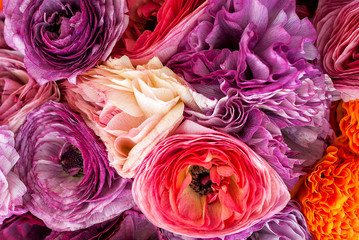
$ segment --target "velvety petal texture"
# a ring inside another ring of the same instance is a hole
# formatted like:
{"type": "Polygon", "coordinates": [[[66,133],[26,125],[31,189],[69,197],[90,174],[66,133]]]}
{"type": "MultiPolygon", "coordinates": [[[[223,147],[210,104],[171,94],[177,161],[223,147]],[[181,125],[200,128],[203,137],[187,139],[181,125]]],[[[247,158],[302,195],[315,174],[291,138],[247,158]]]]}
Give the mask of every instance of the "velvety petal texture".
{"type": "Polygon", "coordinates": [[[201,19],[196,27],[181,41],[177,54],[170,59],[167,65],[186,80],[194,90],[207,97],[218,101],[214,107],[197,112],[185,110],[188,118],[205,126],[231,134],[245,142],[270,163],[285,181],[288,187],[292,188],[297,181],[299,176],[304,174],[304,168],[311,167],[316,160],[320,159],[332,134],[331,126],[328,124],[330,100],[335,92],[330,78],[321,72],[318,66],[311,65],[308,61],[317,58],[317,51],[313,44],[317,35],[308,19],[301,19],[295,14],[295,1],[272,1],[262,0],[244,1],[222,0],[220,1],[209,1],[207,12],[208,18],[201,19]],[[306,154],[312,144],[317,146],[312,155],[306,154]],[[293,132],[303,133],[299,139],[293,139],[293,132]]]}
{"type": "Polygon", "coordinates": [[[183,110],[185,104],[192,109],[198,109],[193,93],[181,79],[167,67],[163,67],[158,58],[154,58],[145,65],[140,65],[134,68],[126,55],[119,59],[112,59],[78,77],[78,85],[65,83],[61,86],[64,90],[64,95],[71,108],[80,113],[87,119],[89,124],[101,138],[105,144],[109,153],[110,165],[114,167],[122,177],[133,177],[138,167],[149,152],[154,148],[155,144],[170,134],[180,123],[183,119],[183,110]]]}
{"type": "Polygon", "coordinates": [[[220,133],[201,126],[190,121],[186,121],[176,130],[176,134],[159,143],[155,148],[145,159],[134,180],[132,192],[136,202],[140,209],[151,222],[160,227],[178,234],[194,237],[213,237],[231,234],[245,229],[264,219],[271,217],[283,209],[287,204],[290,198],[287,188],[277,173],[260,157],[241,141],[226,134],[220,133]]]}
{"type": "Polygon", "coordinates": [[[23,197],[25,206],[29,209],[32,214],[43,220],[48,227],[58,231],[71,231],[81,229],[113,218],[133,206],[133,200],[131,194],[131,181],[127,179],[121,179],[109,165],[105,148],[91,129],[87,127],[81,117],[73,113],[69,108],[62,104],[50,101],[29,113],[25,124],[20,128],[16,140],[16,147],[21,158],[14,168],[29,190],[23,197]]]}
{"type": "Polygon", "coordinates": [[[129,56],[133,64],[145,64],[151,59],[156,56],[164,63],[177,51],[177,47],[182,38],[194,27],[198,19],[204,15],[207,4],[207,0],[127,0],[129,11],[129,25],[119,43],[114,50],[114,55],[118,57],[125,55],[129,56]]]}
{"type": "Polygon", "coordinates": [[[8,219],[7,218],[1,226],[0,224],[0,239],[13,240],[18,240],[22,239],[27,240],[44,240],[46,236],[50,234],[51,230],[45,226],[45,224],[39,219],[35,217],[29,213],[18,216],[14,216],[8,219]]]}
{"type": "Polygon", "coordinates": [[[45,240],[85,240],[95,240],[99,239],[108,240],[155,240],[161,239],[162,235],[159,229],[147,220],[147,219],[137,208],[133,208],[135,209],[128,210],[122,213],[120,217],[115,218],[105,222],[94,225],[86,229],[70,232],[57,232],[53,231],[45,240]]]}
{"type": "Polygon", "coordinates": [[[0,49],[0,124],[7,124],[12,131],[17,132],[18,129],[25,120],[26,114],[33,109],[50,100],[59,101],[60,97],[60,92],[55,82],[46,83],[41,86],[31,77],[30,77],[25,68],[23,61],[23,56],[17,52],[3,49],[0,49]]]}
{"type": "Polygon", "coordinates": [[[318,33],[317,45],[321,56],[321,62],[324,69],[333,80],[335,87],[346,95],[352,96],[352,99],[359,98],[359,93],[356,88],[359,86],[359,55],[357,50],[359,43],[359,36],[358,32],[359,20],[358,16],[359,10],[359,1],[355,0],[344,0],[340,1],[330,0],[320,0],[319,3],[318,10],[313,21],[318,33]]]}
{"type": "Polygon", "coordinates": [[[6,125],[2,125],[0,128],[0,225],[3,221],[3,220],[15,214],[17,215],[26,212],[25,208],[23,206],[23,202],[22,198],[26,191],[26,186],[12,170],[13,167],[19,159],[19,155],[14,147],[15,143],[14,138],[14,133],[10,131],[6,125]]]}
{"type": "Polygon", "coordinates": [[[125,0],[41,0],[37,1],[11,0],[4,0],[4,12],[6,17],[5,26],[5,34],[6,42],[13,48],[19,51],[25,55],[25,65],[31,76],[35,78],[38,83],[43,84],[47,82],[67,78],[71,83],[75,83],[76,76],[94,66],[97,62],[106,60],[110,54],[116,42],[122,35],[128,24],[127,5],[125,0]]]}

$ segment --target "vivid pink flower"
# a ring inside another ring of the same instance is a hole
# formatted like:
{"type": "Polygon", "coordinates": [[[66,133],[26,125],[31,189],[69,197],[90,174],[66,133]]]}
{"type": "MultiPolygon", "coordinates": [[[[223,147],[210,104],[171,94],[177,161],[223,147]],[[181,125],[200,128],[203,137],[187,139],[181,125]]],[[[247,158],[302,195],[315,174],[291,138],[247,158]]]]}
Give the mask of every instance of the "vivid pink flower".
{"type": "Polygon", "coordinates": [[[264,219],[269,218],[284,208],[290,199],[289,193],[284,183],[277,173],[259,156],[241,141],[228,135],[205,128],[190,121],[186,121],[177,129],[176,134],[159,143],[156,147],[145,159],[138,171],[134,181],[132,191],[135,200],[141,210],[150,221],[159,227],[176,233],[193,237],[213,237],[231,234],[245,229],[264,219]]]}

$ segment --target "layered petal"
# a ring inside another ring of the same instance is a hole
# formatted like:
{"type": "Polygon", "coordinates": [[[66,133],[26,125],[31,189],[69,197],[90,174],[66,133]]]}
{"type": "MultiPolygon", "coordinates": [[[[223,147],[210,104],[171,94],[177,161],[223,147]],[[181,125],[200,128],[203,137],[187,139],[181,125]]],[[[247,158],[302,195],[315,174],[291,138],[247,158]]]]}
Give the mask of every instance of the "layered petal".
{"type": "Polygon", "coordinates": [[[186,121],[176,130],[176,134],[159,143],[155,148],[146,158],[141,166],[135,179],[132,191],[136,202],[147,218],[156,225],[172,232],[192,237],[213,237],[231,234],[245,229],[252,226],[259,221],[270,217],[284,208],[290,197],[286,186],[274,170],[260,157],[242,142],[228,135],[205,128],[190,121],[186,121]]]}
{"type": "Polygon", "coordinates": [[[43,220],[49,228],[59,231],[72,231],[88,227],[94,224],[108,220],[120,214],[133,206],[133,200],[131,194],[131,180],[119,177],[109,165],[105,146],[99,140],[92,130],[88,128],[82,118],[74,113],[65,105],[51,101],[29,113],[25,124],[20,128],[16,140],[16,147],[21,158],[14,168],[28,189],[23,198],[24,204],[32,214],[43,220]]]}
{"type": "Polygon", "coordinates": [[[72,83],[74,83],[77,75],[91,68],[98,62],[105,61],[110,54],[116,42],[122,35],[128,24],[127,5],[125,0],[84,0],[78,1],[68,0],[64,1],[56,0],[25,1],[21,0],[11,1],[6,0],[4,3],[4,12],[7,20],[5,22],[5,38],[9,46],[19,51],[25,55],[25,64],[27,69],[30,74],[38,83],[43,84],[50,81],[54,81],[66,78],[72,83]]]}

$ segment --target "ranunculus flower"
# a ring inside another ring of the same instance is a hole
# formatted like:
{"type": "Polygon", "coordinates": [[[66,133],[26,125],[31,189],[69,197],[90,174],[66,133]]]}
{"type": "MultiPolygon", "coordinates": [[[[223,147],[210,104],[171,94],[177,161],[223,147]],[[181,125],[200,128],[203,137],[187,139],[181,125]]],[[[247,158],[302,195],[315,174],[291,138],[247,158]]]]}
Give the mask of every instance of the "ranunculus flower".
{"type": "Polygon", "coordinates": [[[313,21],[318,33],[317,46],[321,56],[321,62],[325,72],[333,79],[334,85],[336,88],[346,94],[354,96],[354,98],[359,98],[357,88],[359,85],[359,65],[358,63],[359,55],[357,51],[359,43],[359,35],[357,30],[359,25],[358,15],[359,11],[359,1],[347,0],[338,1],[332,0],[320,0],[315,17],[313,21]]]}
{"type": "Polygon", "coordinates": [[[108,220],[120,214],[133,206],[133,200],[131,194],[131,181],[118,176],[108,163],[106,149],[94,133],[85,123],[80,116],[73,113],[69,108],[62,104],[50,101],[29,113],[25,123],[19,130],[16,140],[16,144],[20,157],[15,169],[28,189],[23,198],[24,204],[32,214],[43,220],[49,228],[59,231],[71,231],[89,227],[94,224],[108,220]]]}
{"type": "Polygon", "coordinates": [[[190,121],[185,121],[176,131],[176,133],[158,144],[155,148],[145,159],[139,169],[133,184],[132,192],[135,200],[140,209],[150,221],[159,227],[180,234],[193,237],[213,237],[231,234],[245,229],[264,219],[269,218],[283,209],[290,198],[287,188],[277,173],[259,156],[241,141],[228,135],[205,128],[190,121]]]}
{"type": "Polygon", "coordinates": [[[60,98],[60,93],[56,83],[54,82],[47,83],[41,86],[35,82],[35,80],[27,74],[23,61],[23,57],[17,52],[8,50],[0,49],[0,124],[7,124],[12,131],[16,132],[23,123],[28,112],[37,107],[50,100],[58,101],[60,98]]]}
{"type": "Polygon", "coordinates": [[[105,61],[110,54],[116,42],[122,35],[128,24],[127,5],[125,0],[81,0],[77,1],[63,0],[41,0],[37,1],[11,0],[4,0],[4,12],[6,17],[5,26],[5,38],[8,45],[25,55],[25,65],[31,76],[35,78],[38,83],[43,84],[49,81],[54,81],[65,78],[74,84],[77,75],[91,68],[99,61],[105,61]]]}
{"type": "Polygon", "coordinates": [[[351,151],[347,145],[337,145],[328,147],[326,156],[318,162],[310,174],[306,176],[304,183],[297,196],[302,206],[302,211],[306,219],[310,231],[316,239],[324,240],[335,239],[359,239],[359,224],[358,220],[359,202],[359,157],[351,151]]]}
{"type": "Polygon", "coordinates": [[[29,213],[18,216],[14,216],[8,219],[7,218],[1,226],[0,224],[0,239],[13,240],[18,240],[22,239],[27,240],[44,240],[46,236],[50,234],[51,230],[47,228],[43,222],[29,213]]]}
{"type": "Polygon", "coordinates": [[[164,63],[177,51],[177,47],[180,41],[194,26],[199,18],[204,15],[207,4],[207,0],[127,0],[128,4],[130,22],[119,44],[114,50],[115,56],[120,56],[125,55],[129,56],[133,64],[145,64],[151,59],[156,56],[164,63]]]}
{"type": "Polygon", "coordinates": [[[14,138],[14,133],[10,131],[6,125],[2,125],[0,128],[0,225],[3,221],[3,220],[15,214],[21,214],[27,211],[23,207],[23,202],[22,197],[26,191],[26,187],[16,174],[12,170],[13,167],[19,159],[19,155],[14,147],[15,143],[14,138]]]}
{"type": "Polygon", "coordinates": [[[112,59],[78,77],[76,86],[65,82],[63,86],[64,90],[64,95],[69,105],[76,111],[80,112],[84,117],[89,119],[89,124],[102,139],[108,149],[110,163],[122,177],[134,177],[137,168],[145,157],[159,141],[163,139],[180,124],[183,118],[184,103],[193,109],[197,108],[192,92],[182,81],[179,77],[168,68],[163,66],[158,58],[154,58],[145,65],[140,65],[134,68],[128,57],[124,56],[119,59],[112,59]]]}
{"type": "Polygon", "coordinates": [[[57,232],[53,231],[45,240],[69,240],[67,239],[76,240],[93,240],[97,239],[116,240],[150,240],[161,239],[162,235],[159,229],[147,220],[147,218],[136,208],[125,211],[121,215],[121,216],[102,223],[97,224],[85,229],[72,232],[57,232]]]}
{"type": "Polygon", "coordinates": [[[359,155],[359,114],[358,116],[359,110],[359,100],[354,100],[356,101],[343,102],[341,106],[344,111],[343,113],[344,115],[341,119],[339,124],[342,135],[337,138],[336,141],[337,143],[342,144],[348,145],[353,152],[358,155],[359,155]]]}

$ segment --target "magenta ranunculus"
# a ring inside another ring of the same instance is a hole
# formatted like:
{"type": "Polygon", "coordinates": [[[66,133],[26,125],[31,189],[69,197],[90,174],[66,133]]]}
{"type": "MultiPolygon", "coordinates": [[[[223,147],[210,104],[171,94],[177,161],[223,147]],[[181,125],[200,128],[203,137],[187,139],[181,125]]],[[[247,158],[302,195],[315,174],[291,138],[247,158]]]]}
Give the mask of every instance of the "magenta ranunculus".
{"type": "Polygon", "coordinates": [[[57,101],[60,99],[60,92],[55,82],[50,82],[40,86],[33,78],[28,75],[23,62],[23,56],[17,52],[3,49],[0,49],[0,124],[7,124],[12,131],[17,132],[18,129],[24,121],[27,113],[37,107],[50,100],[57,101]]]}
{"type": "Polygon", "coordinates": [[[23,206],[23,202],[22,198],[26,191],[26,187],[16,174],[12,170],[13,167],[19,159],[19,155],[14,147],[15,143],[14,138],[14,133],[8,129],[7,125],[2,125],[0,128],[0,225],[3,221],[3,220],[15,214],[17,215],[26,212],[25,208],[23,206]]]}
{"type": "Polygon", "coordinates": [[[284,183],[277,173],[259,156],[241,141],[228,135],[205,128],[190,121],[185,121],[177,130],[175,134],[159,143],[153,151],[148,155],[139,169],[133,184],[132,192],[136,202],[141,210],[150,221],[159,227],[180,234],[193,237],[213,237],[231,234],[245,229],[252,226],[259,221],[270,217],[282,210],[290,199],[289,193],[284,183]]]}
{"type": "Polygon", "coordinates": [[[3,49],[10,49],[8,45],[6,43],[4,36],[4,23],[5,17],[3,12],[1,10],[0,15],[0,48],[3,49]]]}
{"type": "Polygon", "coordinates": [[[25,123],[19,130],[16,140],[16,147],[20,155],[20,159],[14,168],[29,190],[24,196],[24,204],[32,214],[43,220],[49,228],[59,231],[72,231],[88,227],[94,224],[105,221],[117,216],[134,205],[131,193],[131,180],[119,177],[109,165],[105,148],[103,144],[94,133],[85,123],[81,117],[72,112],[69,108],[62,104],[50,101],[29,113],[25,123]]]}
{"type": "Polygon", "coordinates": [[[51,232],[51,230],[45,226],[45,224],[39,219],[35,217],[29,213],[18,216],[14,216],[8,219],[7,218],[1,226],[0,224],[0,239],[9,240],[44,240],[51,232]]]}
{"type": "Polygon", "coordinates": [[[358,52],[359,40],[359,35],[357,30],[359,25],[358,15],[359,11],[359,2],[351,0],[343,0],[339,1],[331,0],[319,0],[318,10],[317,10],[313,21],[318,33],[317,46],[321,56],[321,62],[324,70],[333,80],[335,87],[343,93],[346,100],[349,100],[359,98],[359,94],[357,90],[359,83],[359,62],[358,64],[359,56],[358,52]]]}
{"type": "Polygon", "coordinates": [[[5,37],[6,41],[12,48],[16,49],[25,55],[25,65],[31,75],[35,78],[38,83],[43,84],[49,81],[55,81],[60,79],[67,78],[70,82],[75,83],[77,75],[93,67],[97,62],[106,60],[115,44],[122,35],[128,24],[127,5],[125,0],[41,0],[37,1],[11,0],[4,0],[4,12],[6,17],[5,24],[5,37]]]}
{"type": "Polygon", "coordinates": [[[158,228],[148,221],[146,217],[136,208],[127,210],[118,217],[105,222],[94,225],[86,229],[70,232],[57,232],[53,231],[46,239],[47,240],[92,240],[100,239],[109,240],[154,240],[161,239],[162,235],[159,228],[158,228]]]}

